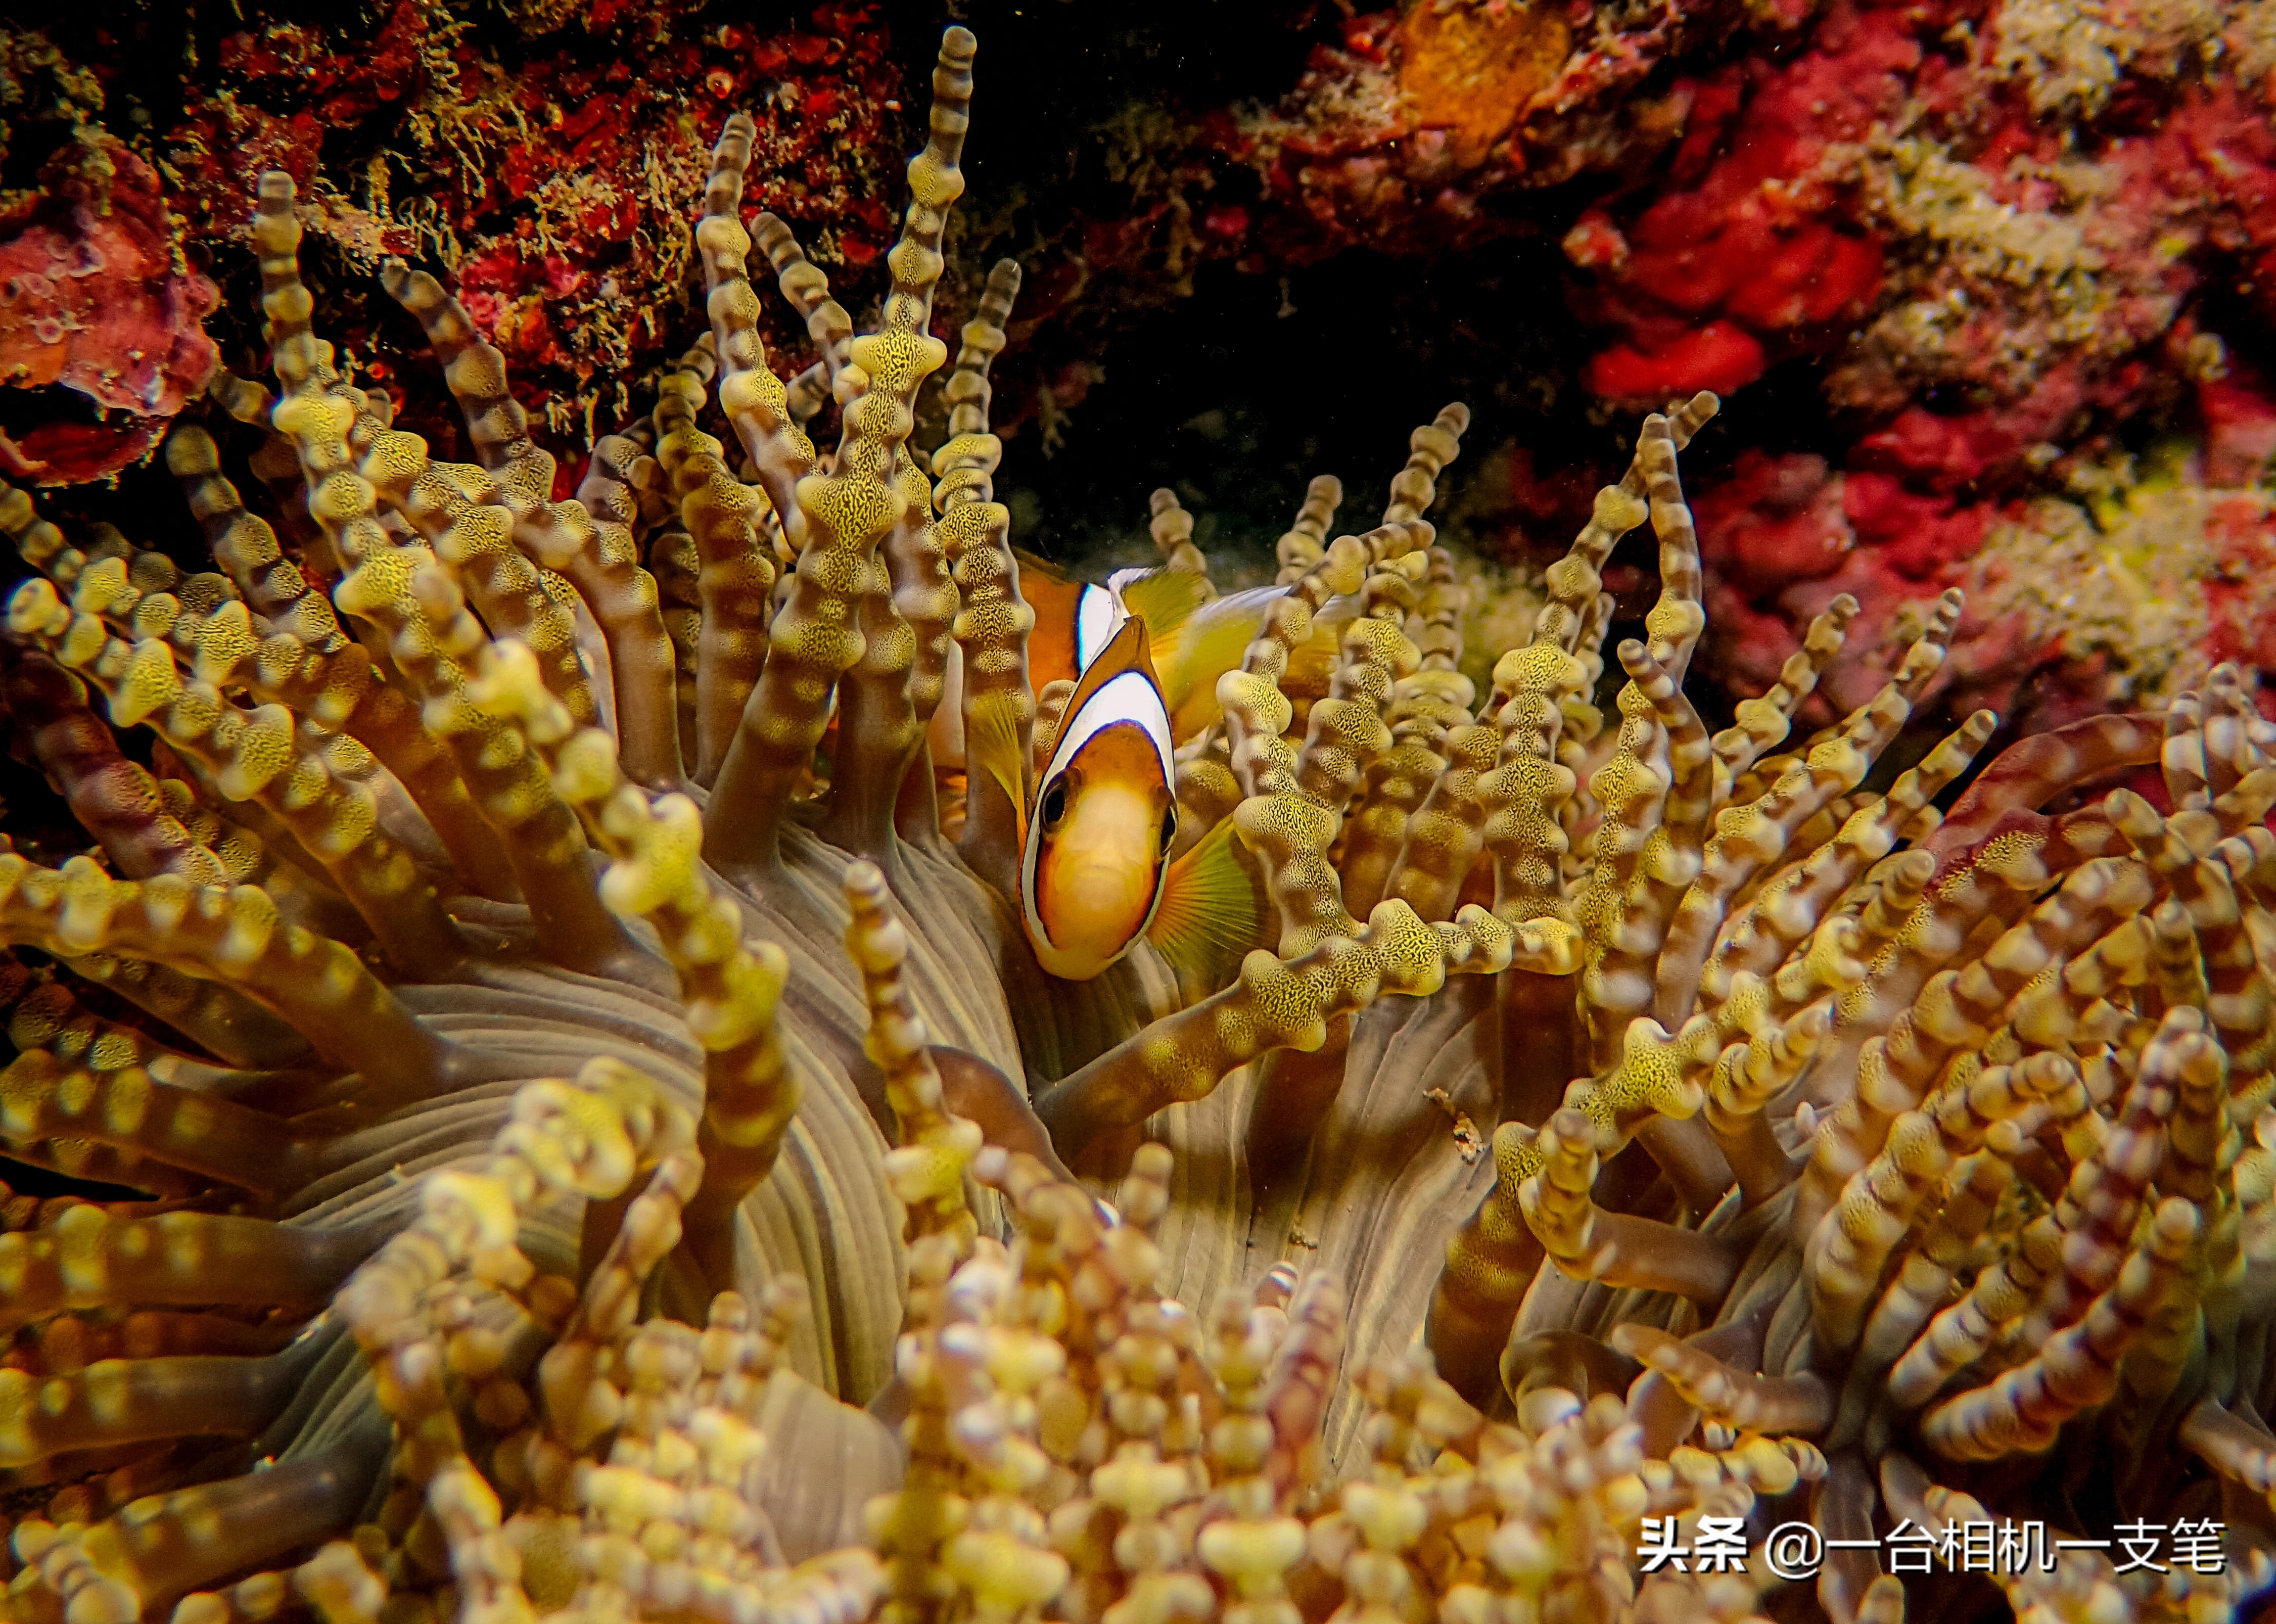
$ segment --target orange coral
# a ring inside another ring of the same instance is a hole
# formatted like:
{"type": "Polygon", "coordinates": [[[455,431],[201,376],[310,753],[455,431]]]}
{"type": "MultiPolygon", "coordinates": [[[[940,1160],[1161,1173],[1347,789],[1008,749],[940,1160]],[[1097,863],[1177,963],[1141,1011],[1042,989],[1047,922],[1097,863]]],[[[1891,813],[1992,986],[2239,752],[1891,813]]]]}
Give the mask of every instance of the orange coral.
{"type": "Polygon", "coordinates": [[[1507,132],[1535,95],[1552,82],[1564,65],[1572,33],[1566,16],[1549,0],[1418,0],[1400,22],[1399,89],[1410,101],[1417,126],[1448,130],[1454,160],[1465,168],[1476,166],[1507,132]]]}

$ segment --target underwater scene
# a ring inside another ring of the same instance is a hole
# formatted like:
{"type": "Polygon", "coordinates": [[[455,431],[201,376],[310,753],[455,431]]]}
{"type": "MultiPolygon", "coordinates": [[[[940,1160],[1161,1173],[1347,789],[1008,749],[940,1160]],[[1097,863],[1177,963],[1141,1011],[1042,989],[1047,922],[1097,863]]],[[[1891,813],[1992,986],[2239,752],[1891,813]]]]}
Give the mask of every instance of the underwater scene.
{"type": "Polygon", "coordinates": [[[0,4],[0,1624],[2197,1624],[2276,1617],[2276,0],[92,0],[0,4]]]}

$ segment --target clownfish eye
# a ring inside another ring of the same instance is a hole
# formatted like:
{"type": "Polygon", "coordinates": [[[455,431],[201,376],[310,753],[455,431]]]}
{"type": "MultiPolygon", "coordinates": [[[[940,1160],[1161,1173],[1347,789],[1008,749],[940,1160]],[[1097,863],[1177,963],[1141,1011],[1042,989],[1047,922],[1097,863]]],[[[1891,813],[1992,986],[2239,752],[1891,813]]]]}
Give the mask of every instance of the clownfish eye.
{"type": "Polygon", "coordinates": [[[1166,855],[1173,842],[1177,827],[1177,808],[1173,806],[1165,811],[1161,831],[1160,843],[1163,854],[1166,855]]]}
{"type": "Polygon", "coordinates": [[[1040,810],[1043,826],[1047,830],[1056,827],[1066,815],[1067,796],[1065,778],[1062,777],[1052,783],[1042,798],[1040,810]]]}

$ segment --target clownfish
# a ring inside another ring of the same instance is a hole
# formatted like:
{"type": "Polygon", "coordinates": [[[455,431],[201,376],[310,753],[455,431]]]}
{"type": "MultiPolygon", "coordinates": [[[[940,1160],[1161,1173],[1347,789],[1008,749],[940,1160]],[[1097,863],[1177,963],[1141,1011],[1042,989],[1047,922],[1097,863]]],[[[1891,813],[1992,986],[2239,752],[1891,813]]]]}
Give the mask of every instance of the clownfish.
{"type": "MultiPolygon", "coordinates": [[[[1028,647],[1030,681],[1038,693],[1054,680],[1079,680],[1125,626],[1135,620],[1144,625],[1148,656],[1167,714],[1172,744],[1183,744],[1218,720],[1217,680],[1239,665],[1270,607],[1287,588],[1271,585],[1216,596],[1203,576],[1161,568],[1116,571],[1104,586],[1073,580],[1044,560],[1017,551],[1021,596],[1036,616],[1028,647]]],[[[956,770],[967,763],[962,717],[960,649],[950,643],[944,693],[929,728],[929,745],[935,767],[956,770]]],[[[1341,629],[1359,611],[1356,598],[1338,597],[1315,614],[1312,634],[1291,661],[1291,677],[1301,681],[1310,666],[1332,670],[1341,629]]]]}
{"type": "Polygon", "coordinates": [[[1174,964],[1195,962],[1212,951],[1253,945],[1259,913],[1253,880],[1235,858],[1229,818],[1172,863],[1170,856],[1178,828],[1171,713],[1150,662],[1147,626],[1128,617],[1081,673],[1032,797],[1021,794],[1016,744],[1008,727],[987,729],[975,742],[975,766],[996,778],[1020,811],[1020,905],[1027,937],[1042,968],[1064,980],[1096,977],[1146,937],[1174,964]]]}

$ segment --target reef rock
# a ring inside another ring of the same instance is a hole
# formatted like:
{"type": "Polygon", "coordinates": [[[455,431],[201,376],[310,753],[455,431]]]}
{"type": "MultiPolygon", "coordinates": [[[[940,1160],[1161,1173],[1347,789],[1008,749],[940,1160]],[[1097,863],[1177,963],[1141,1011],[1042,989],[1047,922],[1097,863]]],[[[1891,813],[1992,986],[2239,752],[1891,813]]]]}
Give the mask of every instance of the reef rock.
{"type": "Polygon", "coordinates": [[[53,416],[18,436],[0,432],[0,467],[14,477],[59,485],[113,474],[153,449],[170,418],[201,391],[218,358],[201,325],[219,300],[215,285],[186,265],[156,172],[123,144],[97,132],[83,131],[42,169],[40,191],[0,216],[0,381],[23,389],[67,388],[91,400],[99,414],[94,421],[53,416]]]}

